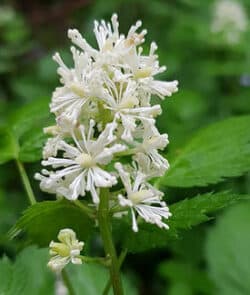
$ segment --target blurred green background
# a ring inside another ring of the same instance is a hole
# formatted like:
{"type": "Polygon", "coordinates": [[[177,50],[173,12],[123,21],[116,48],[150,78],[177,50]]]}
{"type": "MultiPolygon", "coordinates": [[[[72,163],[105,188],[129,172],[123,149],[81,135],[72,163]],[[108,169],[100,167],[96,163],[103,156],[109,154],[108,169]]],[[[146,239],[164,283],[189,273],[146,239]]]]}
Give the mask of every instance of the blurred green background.
{"type": "MultiPolygon", "coordinates": [[[[148,32],[144,48],[148,49],[151,41],[157,41],[160,64],[167,65],[168,70],[159,78],[179,81],[179,92],[162,102],[163,113],[158,120],[159,131],[169,133],[168,158],[174,157],[197,130],[209,124],[231,116],[250,114],[250,0],[233,1],[233,5],[228,1],[172,0],[119,0],[93,1],[89,0],[61,1],[15,0],[17,1],[0,1],[0,127],[21,116],[28,116],[24,110],[39,101],[42,107],[47,106],[52,92],[59,83],[55,64],[50,57],[58,50],[69,65],[71,61],[67,28],[77,28],[91,44],[95,45],[93,33],[93,21],[102,19],[109,20],[113,12],[118,13],[121,32],[126,33],[129,28],[137,19],[141,19],[148,32]],[[224,6],[219,7],[219,2],[224,2],[224,6]]],[[[157,294],[180,295],[217,294],[224,295],[250,294],[250,205],[247,203],[238,205],[218,214],[218,222],[211,221],[188,232],[166,248],[149,251],[138,255],[129,255],[123,270],[128,274],[132,285],[136,287],[142,295],[157,294]]],[[[26,197],[14,162],[10,161],[0,167],[0,254],[14,257],[19,248],[19,244],[7,240],[5,234],[28,205],[26,197]]],[[[219,184],[203,188],[181,189],[169,188],[166,193],[169,203],[192,196],[197,193],[210,192],[217,189],[246,194],[250,194],[250,173],[243,176],[229,179],[219,184]]],[[[40,200],[54,197],[42,195],[37,182],[33,181],[33,174],[40,169],[39,159],[40,149],[35,162],[27,160],[26,167],[36,194],[40,200]]],[[[51,117],[43,119],[44,126],[51,124],[51,117]]],[[[24,142],[29,138],[29,132],[19,139],[24,142]]],[[[34,127],[33,132],[42,129],[40,125],[34,127]]],[[[29,159],[28,149],[22,157],[29,159]]]]}

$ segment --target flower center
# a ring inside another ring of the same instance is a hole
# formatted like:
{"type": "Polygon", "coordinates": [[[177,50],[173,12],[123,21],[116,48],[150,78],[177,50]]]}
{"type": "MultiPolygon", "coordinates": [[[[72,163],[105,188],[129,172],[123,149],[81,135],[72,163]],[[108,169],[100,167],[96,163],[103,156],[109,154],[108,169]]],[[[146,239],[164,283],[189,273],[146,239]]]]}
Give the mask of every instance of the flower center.
{"type": "Polygon", "coordinates": [[[111,51],[113,48],[113,44],[112,40],[108,39],[108,41],[107,39],[102,49],[103,52],[111,51]]]}
{"type": "Polygon", "coordinates": [[[148,151],[151,149],[156,147],[158,143],[159,139],[159,137],[155,136],[153,136],[147,140],[144,141],[141,147],[143,150],[147,152],[148,151]]]}
{"type": "Polygon", "coordinates": [[[96,164],[92,157],[89,154],[83,153],[78,156],[77,156],[75,160],[77,164],[78,164],[83,168],[90,168],[94,166],[96,164]]]}
{"type": "Polygon", "coordinates": [[[152,72],[152,68],[150,67],[146,67],[142,69],[139,69],[135,72],[134,77],[137,79],[143,78],[147,78],[147,77],[151,76],[152,72]]]}
{"type": "Polygon", "coordinates": [[[149,190],[141,190],[136,192],[135,192],[129,195],[128,194],[128,199],[129,199],[134,203],[132,204],[137,204],[143,201],[144,200],[149,198],[152,197],[152,192],[149,190]]]}
{"type": "Polygon", "coordinates": [[[74,82],[72,83],[71,83],[70,87],[69,87],[71,91],[75,94],[80,97],[84,97],[85,96],[85,92],[83,87],[80,83],[74,82]]]}
{"type": "Polygon", "coordinates": [[[58,243],[52,242],[50,246],[50,251],[52,251],[57,254],[61,256],[62,257],[66,257],[70,256],[70,247],[62,243],[58,243]]]}
{"type": "Polygon", "coordinates": [[[132,108],[136,106],[136,104],[137,106],[139,102],[137,98],[132,96],[128,96],[130,97],[127,97],[123,99],[122,100],[119,105],[119,109],[132,108]]]}
{"type": "Polygon", "coordinates": [[[136,46],[142,43],[144,36],[144,34],[140,33],[141,34],[135,33],[134,34],[125,40],[125,43],[127,47],[130,47],[136,45],[136,46]]]}
{"type": "Polygon", "coordinates": [[[58,135],[60,131],[60,127],[56,125],[52,125],[54,126],[50,126],[43,128],[43,130],[45,134],[54,135],[54,136],[58,135]]]}

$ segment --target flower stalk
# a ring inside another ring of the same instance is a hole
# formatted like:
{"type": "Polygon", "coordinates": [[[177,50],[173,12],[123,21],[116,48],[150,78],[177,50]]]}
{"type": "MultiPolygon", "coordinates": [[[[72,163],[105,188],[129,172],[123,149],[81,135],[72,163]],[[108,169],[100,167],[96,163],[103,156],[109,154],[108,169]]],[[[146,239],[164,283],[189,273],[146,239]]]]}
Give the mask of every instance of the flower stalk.
{"type": "Polygon", "coordinates": [[[27,194],[30,204],[33,205],[37,202],[36,201],[31,185],[28,177],[24,167],[22,163],[17,159],[16,158],[16,162],[22,181],[27,194]]]}
{"type": "Polygon", "coordinates": [[[123,293],[121,280],[119,270],[119,263],[116,252],[115,247],[113,243],[109,217],[109,193],[108,189],[101,189],[100,197],[100,201],[98,213],[99,226],[101,235],[103,242],[105,252],[107,257],[110,257],[111,262],[110,269],[110,275],[114,293],[116,295],[122,295],[123,293]]]}

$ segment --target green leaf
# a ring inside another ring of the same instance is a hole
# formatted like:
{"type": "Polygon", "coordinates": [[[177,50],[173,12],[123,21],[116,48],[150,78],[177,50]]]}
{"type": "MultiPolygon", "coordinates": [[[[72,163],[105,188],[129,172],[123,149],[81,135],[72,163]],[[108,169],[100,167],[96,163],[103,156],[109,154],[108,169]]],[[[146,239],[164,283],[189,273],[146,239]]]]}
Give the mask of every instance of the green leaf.
{"type": "MultiPolygon", "coordinates": [[[[75,295],[89,294],[94,295],[101,295],[109,279],[109,273],[108,269],[100,265],[96,264],[84,264],[80,266],[69,265],[66,270],[68,274],[69,279],[74,290],[75,295]]],[[[134,295],[138,294],[135,288],[131,282],[126,276],[122,276],[123,287],[124,291],[124,295],[134,295]]],[[[114,294],[110,290],[109,295],[114,294]]]]}
{"type": "Polygon", "coordinates": [[[213,294],[224,295],[245,295],[250,294],[250,283],[249,279],[250,275],[250,237],[249,233],[250,215],[250,202],[246,202],[235,207],[231,208],[222,215],[217,224],[211,230],[208,236],[206,247],[206,255],[209,268],[209,271],[211,278],[217,286],[217,291],[213,294]]]}
{"type": "Polygon", "coordinates": [[[51,124],[52,122],[52,118],[49,111],[49,103],[47,98],[43,98],[24,106],[11,114],[10,119],[10,124],[13,135],[18,143],[19,147],[19,153],[18,157],[20,161],[25,162],[32,162],[41,159],[42,155],[42,148],[44,144],[47,137],[43,132],[43,128],[51,124]]]}
{"type": "Polygon", "coordinates": [[[12,159],[16,158],[18,153],[18,149],[15,141],[12,134],[6,129],[8,128],[1,127],[0,130],[0,139],[1,137],[0,146],[0,164],[2,164],[12,159]]]}
{"type": "Polygon", "coordinates": [[[197,268],[190,264],[181,262],[182,261],[174,260],[172,261],[160,263],[159,272],[162,277],[167,280],[170,285],[170,289],[169,294],[181,294],[174,291],[174,290],[179,289],[181,285],[184,290],[185,287],[185,292],[181,293],[182,295],[187,294],[201,294],[199,295],[206,294],[208,295],[213,294],[213,286],[206,273],[200,269],[197,268]]]}
{"type": "Polygon", "coordinates": [[[50,271],[48,270],[46,265],[49,258],[47,249],[37,249],[34,247],[28,247],[19,254],[15,262],[11,262],[8,258],[4,257],[0,262],[0,276],[1,280],[0,287],[0,294],[9,295],[16,295],[20,294],[24,295],[28,295],[32,294],[41,295],[45,294],[52,295],[54,294],[54,277],[50,271]]]}
{"type": "Polygon", "coordinates": [[[38,203],[30,207],[24,211],[23,216],[19,219],[14,227],[10,230],[9,234],[11,238],[15,237],[21,232],[26,233],[28,237],[32,242],[41,246],[48,246],[51,240],[56,239],[58,233],[60,229],[66,228],[70,228],[74,230],[77,234],[78,239],[81,240],[86,241],[87,238],[93,226],[93,223],[90,219],[80,208],[76,206],[71,202],[67,200],[60,200],[58,201],[46,201],[38,203]]]}
{"type": "Polygon", "coordinates": [[[0,165],[12,159],[18,159],[22,162],[32,162],[37,161],[42,158],[42,149],[47,137],[43,132],[43,128],[49,125],[53,124],[52,117],[49,111],[49,104],[48,99],[44,98],[23,106],[17,110],[10,113],[6,127],[1,127],[0,132],[1,139],[0,150],[0,165]]]}
{"type": "Polygon", "coordinates": [[[134,233],[131,228],[131,221],[124,221],[120,224],[115,225],[115,230],[117,238],[122,244],[123,247],[128,248],[129,251],[134,253],[143,251],[158,247],[164,247],[170,241],[178,238],[183,230],[187,230],[198,224],[208,221],[212,218],[212,214],[219,210],[243,200],[250,200],[250,195],[239,195],[225,192],[213,194],[209,193],[203,195],[199,195],[193,198],[180,201],[170,206],[170,210],[173,216],[166,222],[170,228],[169,230],[160,229],[155,225],[148,224],[143,221],[139,226],[139,233],[134,233]]]}
{"type": "Polygon", "coordinates": [[[232,118],[213,124],[202,130],[194,137],[190,141],[171,164],[168,172],[159,180],[159,184],[165,186],[185,187],[200,186],[204,186],[222,181],[226,177],[233,177],[241,175],[250,170],[250,134],[249,130],[250,122],[250,116],[241,116],[232,118]]]}

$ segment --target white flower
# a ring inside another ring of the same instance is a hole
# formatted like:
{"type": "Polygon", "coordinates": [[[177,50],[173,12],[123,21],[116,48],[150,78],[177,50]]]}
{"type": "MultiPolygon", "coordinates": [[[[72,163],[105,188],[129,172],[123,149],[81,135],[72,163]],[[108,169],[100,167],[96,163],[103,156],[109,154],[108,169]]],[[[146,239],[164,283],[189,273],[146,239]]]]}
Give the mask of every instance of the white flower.
{"type": "Polygon", "coordinates": [[[126,207],[130,207],[132,216],[132,227],[133,231],[138,232],[138,227],[135,212],[144,219],[148,223],[156,224],[158,227],[168,229],[168,225],[162,221],[163,218],[168,219],[171,215],[167,206],[165,202],[161,201],[163,194],[150,185],[149,183],[145,182],[145,175],[144,175],[138,171],[136,174],[133,185],[132,186],[130,175],[129,173],[125,171],[120,163],[116,163],[115,167],[118,171],[121,179],[124,185],[126,192],[126,197],[120,194],[118,196],[119,202],[121,206],[126,207]]]}
{"type": "Polygon", "coordinates": [[[154,175],[161,176],[162,176],[169,167],[169,163],[168,163],[167,159],[166,159],[158,153],[159,148],[161,151],[165,148],[169,141],[168,140],[168,135],[166,134],[160,134],[154,125],[150,124],[149,125],[147,121],[144,121],[143,138],[142,142],[139,144],[137,144],[136,151],[137,152],[134,157],[134,158],[137,162],[138,158],[142,158],[140,155],[141,153],[148,157],[152,164],[150,168],[155,167],[153,168],[159,172],[154,175]]]}
{"type": "Polygon", "coordinates": [[[91,46],[87,42],[76,29],[71,29],[68,31],[68,35],[72,42],[79,47],[90,56],[92,57],[99,67],[105,64],[119,66],[123,56],[132,48],[144,42],[144,37],[148,31],[144,30],[138,34],[137,32],[138,28],[142,25],[141,21],[137,21],[135,25],[131,27],[126,37],[122,34],[119,34],[119,25],[116,14],[113,14],[111,20],[111,24],[104,21],[99,22],[95,21],[94,29],[94,33],[99,47],[99,51],[95,49],[91,46]]]}
{"type": "Polygon", "coordinates": [[[63,151],[64,153],[62,158],[49,157],[48,160],[42,162],[42,165],[47,166],[51,166],[57,170],[50,172],[46,170],[41,172],[46,175],[36,174],[36,179],[41,180],[40,186],[42,190],[56,193],[62,195],[68,199],[73,200],[77,199],[80,195],[84,196],[86,191],[90,191],[93,199],[94,203],[99,203],[99,198],[96,188],[101,187],[110,187],[116,183],[116,177],[100,167],[107,164],[112,160],[113,154],[124,150],[125,146],[118,144],[108,147],[116,138],[113,133],[117,125],[114,123],[107,124],[104,130],[95,141],[93,140],[94,128],[94,122],[90,121],[88,132],[86,132],[85,127],[81,125],[78,130],[79,135],[77,139],[75,131],[71,135],[75,143],[74,147],[63,140],[60,141],[58,150],[63,151]]]}
{"type": "Polygon", "coordinates": [[[52,135],[55,137],[48,138],[43,148],[43,158],[46,159],[49,157],[58,155],[57,154],[60,142],[65,134],[64,133],[60,127],[61,126],[55,125],[53,126],[49,126],[43,129],[44,133],[47,134],[52,135]]]}
{"type": "Polygon", "coordinates": [[[248,19],[245,11],[243,6],[239,3],[235,1],[231,0],[218,0],[214,7],[214,12],[213,20],[211,26],[211,31],[215,33],[223,33],[226,39],[229,44],[233,44],[238,43],[242,32],[246,31],[248,23],[248,19]]]}
{"type": "Polygon", "coordinates": [[[112,188],[109,206],[126,206],[125,211],[131,210],[134,231],[138,231],[136,216],[140,217],[149,223],[155,224],[162,228],[168,228],[164,220],[171,215],[167,206],[161,199],[163,195],[148,182],[151,178],[163,175],[169,166],[168,161],[158,152],[165,148],[168,143],[167,134],[160,134],[155,125],[155,119],[161,112],[160,105],[151,104],[151,95],[163,98],[171,95],[178,90],[178,81],[160,81],[155,77],[166,70],[166,66],[160,66],[156,52],[157,47],[155,41],[151,43],[149,54],[145,54],[140,46],[144,41],[147,30],[140,30],[142,23],[138,21],[131,27],[126,35],[120,34],[117,15],[113,14],[110,22],[101,21],[94,24],[94,33],[97,41],[98,49],[93,48],[76,29],[68,29],[68,36],[78,48],[71,47],[74,63],[73,67],[67,67],[57,52],[53,58],[58,64],[58,72],[62,85],[54,91],[50,107],[51,112],[56,116],[56,126],[44,129],[53,136],[48,139],[43,150],[43,158],[42,165],[47,167],[34,176],[40,181],[41,190],[63,196],[71,201],[87,194],[91,195],[94,203],[98,205],[100,188],[105,187],[114,187],[117,183],[117,176],[121,178],[125,191],[124,196],[112,188]],[[129,169],[124,170],[121,164],[117,163],[114,170],[113,163],[119,161],[115,158],[124,156],[133,159],[129,169]]]}
{"type": "Polygon", "coordinates": [[[144,107],[146,106],[140,106],[140,101],[136,89],[137,86],[135,81],[128,80],[128,83],[119,83],[118,85],[111,79],[106,77],[105,85],[109,94],[105,99],[106,103],[106,108],[111,110],[114,114],[115,120],[120,120],[124,130],[121,136],[122,139],[130,142],[134,140],[132,134],[135,130],[137,126],[135,121],[148,121],[153,123],[155,122],[154,117],[162,111],[159,105],[144,107]]]}
{"type": "Polygon", "coordinates": [[[171,81],[171,82],[155,80],[153,76],[165,72],[167,67],[159,65],[158,57],[155,53],[157,46],[155,42],[151,42],[149,55],[142,55],[142,51],[143,51],[141,47],[137,50],[130,51],[129,55],[127,55],[125,59],[125,63],[128,64],[128,68],[125,68],[125,73],[127,74],[131,71],[131,77],[135,79],[140,96],[142,96],[145,103],[150,103],[150,98],[152,94],[156,95],[163,99],[166,96],[170,96],[174,93],[178,91],[178,81],[171,81]]]}
{"type": "Polygon", "coordinates": [[[60,272],[70,261],[74,264],[82,264],[82,260],[78,257],[84,245],[84,242],[80,242],[76,239],[76,235],[74,231],[68,228],[60,230],[60,231],[57,237],[60,242],[57,242],[51,241],[49,246],[50,248],[50,253],[51,257],[49,263],[48,261],[48,265],[53,271],[60,272]]]}
{"type": "Polygon", "coordinates": [[[86,53],[81,53],[73,47],[71,49],[73,55],[74,63],[74,68],[70,69],[65,65],[58,53],[55,54],[53,58],[59,65],[58,72],[61,76],[61,82],[64,86],[56,88],[53,94],[52,101],[50,105],[51,112],[55,113],[58,117],[62,114],[68,118],[68,120],[75,124],[77,123],[83,108],[91,108],[91,103],[93,103],[93,98],[102,97],[102,85],[100,77],[100,70],[94,70],[92,64],[91,60],[86,53]]]}

